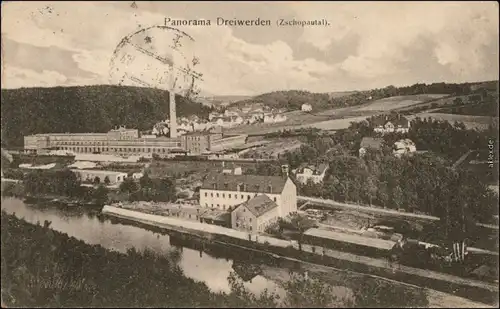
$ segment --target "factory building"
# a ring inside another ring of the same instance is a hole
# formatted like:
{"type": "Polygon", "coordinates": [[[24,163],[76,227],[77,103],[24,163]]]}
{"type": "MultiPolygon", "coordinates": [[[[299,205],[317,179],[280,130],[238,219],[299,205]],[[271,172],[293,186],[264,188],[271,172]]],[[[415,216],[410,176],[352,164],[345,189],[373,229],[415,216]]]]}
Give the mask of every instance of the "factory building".
{"type": "MultiPolygon", "coordinates": [[[[211,173],[206,177],[200,190],[200,207],[215,208],[225,210],[233,209],[237,206],[263,194],[277,205],[276,215],[282,217],[287,215],[291,212],[297,211],[297,202],[296,187],[290,178],[278,176],[242,175],[238,173],[234,174],[211,173]]],[[[253,204],[249,206],[255,208],[253,204]]]]}
{"type": "Polygon", "coordinates": [[[233,147],[242,146],[245,142],[248,135],[241,135],[224,138],[220,129],[209,131],[194,132],[186,135],[175,138],[162,137],[150,138],[143,136],[140,137],[137,129],[130,129],[123,127],[111,130],[106,133],[60,133],[38,134],[24,137],[24,150],[28,153],[40,154],[52,150],[61,150],[74,153],[95,154],[109,154],[121,156],[151,156],[156,153],[161,156],[173,152],[187,152],[191,154],[201,154],[205,152],[218,151],[233,147]]]}

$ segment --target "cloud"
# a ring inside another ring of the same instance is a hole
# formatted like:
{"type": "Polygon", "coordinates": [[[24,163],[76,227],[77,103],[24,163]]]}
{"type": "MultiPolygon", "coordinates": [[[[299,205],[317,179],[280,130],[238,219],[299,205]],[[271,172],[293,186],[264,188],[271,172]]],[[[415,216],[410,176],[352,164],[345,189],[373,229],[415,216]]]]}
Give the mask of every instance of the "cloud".
{"type": "MultiPolygon", "coordinates": [[[[275,90],[300,89],[319,92],[364,89],[392,84],[439,81],[443,80],[455,82],[498,78],[498,5],[494,3],[408,3],[350,3],[295,2],[276,5],[272,9],[278,12],[281,5],[285,16],[295,11],[295,19],[300,20],[327,18],[331,23],[330,27],[279,28],[275,26],[268,28],[245,29],[245,40],[236,34],[244,32],[225,26],[202,26],[178,27],[196,39],[193,47],[184,46],[184,52],[190,56],[194,53],[200,60],[198,68],[204,75],[200,87],[207,92],[217,94],[256,94],[275,90]],[[295,34],[283,36],[283,30],[295,34]],[[248,39],[253,32],[254,39],[248,39]]],[[[47,3],[18,2],[3,4],[2,17],[2,40],[16,44],[3,44],[5,59],[4,65],[39,73],[23,81],[19,78],[6,84],[20,84],[26,86],[45,83],[34,78],[43,78],[43,72],[55,72],[66,78],[55,79],[64,85],[117,83],[117,77],[109,78],[114,67],[110,66],[113,53],[123,37],[138,30],[163,23],[166,16],[176,19],[202,17],[187,10],[169,10],[173,3],[154,4],[155,10],[132,9],[124,3],[78,2],[77,9],[74,3],[62,2],[47,3]]],[[[153,84],[163,69],[150,59],[143,59],[121,68],[144,78],[153,84]]],[[[255,18],[258,11],[252,11],[252,6],[245,6],[245,10],[237,3],[228,3],[226,7],[217,6],[206,18],[215,16],[245,18],[255,18]]],[[[157,53],[168,55],[169,38],[162,31],[150,31],[157,53]]]]}
{"type": "MultiPolygon", "coordinates": [[[[299,17],[306,19],[325,17],[331,22],[331,28],[306,28],[301,36],[301,40],[323,51],[349,36],[355,36],[360,38],[356,52],[345,59],[341,65],[342,69],[354,77],[368,79],[393,75],[412,60],[413,49],[423,40],[433,41],[433,53],[436,59],[428,59],[462,80],[484,69],[486,61],[492,58],[481,49],[485,46],[498,46],[498,4],[493,2],[485,3],[470,3],[464,2],[436,3],[362,3],[301,3],[294,6],[299,17]]],[[[498,69],[492,69],[488,77],[498,76],[498,69]]]]}
{"type": "Polygon", "coordinates": [[[67,79],[65,76],[57,72],[48,70],[44,70],[41,72],[32,71],[32,70],[9,66],[2,70],[2,86],[5,88],[18,88],[25,87],[29,84],[29,87],[50,87],[59,86],[66,83],[67,79]]]}

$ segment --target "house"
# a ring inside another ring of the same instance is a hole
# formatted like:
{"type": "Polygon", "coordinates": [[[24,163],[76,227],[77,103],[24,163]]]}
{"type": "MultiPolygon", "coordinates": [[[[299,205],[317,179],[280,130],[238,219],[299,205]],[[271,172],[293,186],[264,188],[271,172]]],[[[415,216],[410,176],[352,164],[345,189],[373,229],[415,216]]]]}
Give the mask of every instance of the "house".
{"type": "Polygon", "coordinates": [[[400,157],[403,155],[413,153],[417,151],[416,147],[414,142],[409,139],[402,139],[400,140],[395,142],[393,148],[393,153],[396,157],[400,157]]]}
{"type": "Polygon", "coordinates": [[[264,194],[278,205],[278,212],[281,216],[285,216],[291,212],[297,211],[297,200],[296,187],[290,178],[277,176],[246,175],[225,174],[214,172],[207,175],[200,190],[200,203],[201,207],[214,208],[225,210],[243,203],[255,197],[260,194],[264,194]]]}
{"type": "Polygon", "coordinates": [[[231,121],[232,124],[234,125],[238,125],[242,124],[244,120],[243,119],[241,116],[237,115],[238,116],[232,116],[230,117],[231,121]]]}
{"type": "Polygon", "coordinates": [[[212,119],[217,118],[219,118],[223,116],[220,113],[216,112],[211,112],[209,115],[209,121],[212,121],[212,119]]]}
{"type": "Polygon", "coordinates": [[[274,116],[271,114],[265,114],[264,117],[263,122],[266,123],[274,123],[274,116]]]}
{"type": "Polygon", "coordinates": [[[144,176],[144,174],[140,172],[137,172],[132,174],[132,178],[135,180],[138,180],[144,176]]]}
{"type": "Polygon", "coordinates": [[[74,169],[70,170],[77,175],[77,178],[84,182],[90,182],[94,181],[94,179],[98,178],[100,182],[104,183],[105,179],[108,178],[110,184],[115,184],[123,182],[126,177],[127,179],[127,173],[117,172],[113,171],[97,170],[90,170],[74,169]]]}
{"type": "Polygon", "coordinates": [[[237,206],[231,213],[231,225],[233,229],[251,232],[263,232],[267,226],[276,221],[279,217],[279,206],[265,194],[260,194],[255,197],[237,206]]]}
{"type": "Polygon", "coordinates": [[[303,164],[297,168],[296,173],[296,178],[300,183],[305,184],[310,180],[314,183],[321,183],[323,180],[329,167],[328,164],[323,163],[316,166],[314,165],[303,164]]]}
{"type": "Polygon", "coordinates": [[[311,104],[310,104],[304,103],[306,104],[302,104],[301,109],[302,111],[307,112],[311,112],[312,110],[312,108],[311,104]]]}
{"type": "Polygon", "coordinates": [[[235,116],[240,116],[238,115],[242,112],[237,108],[230,108],[226,110],[225,109],[224,116],[228,117],[235,116]]]}
{"type": "Polygon", "coordinates": [[[359,156],[361,157],[365,154],[367,149],[375,149],[379,150],[382,149],[383,144],[384,140],[382,138],[378,138],[364,137],[361,142],[359,152],[359,156]]]}
{"type": "Polygon", "coordinates": [[[232,167],[224,167],[224,163],[222,173],[225,174],[242,175],[242,168],[238,166],[232,167]]]}
{"type": "Polygon", "coordinates": [[[223,126],[224,124],[224,119],[221,117],[216,117],[218,118],[213,118],[211,121],[212,125],[215,126],[223,126]]]}
{"type": "Polygon", "coordinates": [[[375,132],[382,133],[390,133],[394,132],[403,133],[408,133],[410,126],[410,121],[405,117],[399,114],[392,114],[390,115],[382,115],[375,117],[370,120],[372,126],[375,132]]]}

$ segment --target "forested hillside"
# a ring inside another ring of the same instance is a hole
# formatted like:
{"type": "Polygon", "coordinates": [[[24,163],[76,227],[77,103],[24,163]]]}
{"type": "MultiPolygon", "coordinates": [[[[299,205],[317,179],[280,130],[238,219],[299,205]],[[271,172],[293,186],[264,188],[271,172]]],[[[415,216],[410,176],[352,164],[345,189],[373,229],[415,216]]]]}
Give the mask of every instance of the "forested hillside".
{"type": "Polygon", "coordinates": [[[347,92],[343,95],[339,96],[333,96],[327,93],[313,93],[306,91],[291,90],[287,91],[277,91],[263,94],[247,99],[236,102],[230,105],[239,107],[255,103],[261,103],[273,108],[284,108],[288,110],[299,110],[302,104],[307,103],[312,105],[314,110],[319,110],[359,105],[374,100],[397,96],[424,94],[438,94],[461,95],[468,94],[490,88],[497,89],[498,81],[456,84],[439,83],[427,84],[424,83],[401,87],[389,86],[383,88],[363,91],[347,92]]]}
{"type": "MultiPolygon", "coordinates": [[[[105,132],[116,126],[121,125],[142,130],[150,129],[157,121],[168,118],[169,103],[169,96],[167,91],[148,88],[102,85],[90,86],[39,88],[1,89],[1,98],[2,146],[23,146],[23,136],[28,134],[59,132],[105,132]]],[[[195,114],[207,118],[210,109],[202,104],[191,102],[179,96],[176,100],[178,116],[195,114]]]]}

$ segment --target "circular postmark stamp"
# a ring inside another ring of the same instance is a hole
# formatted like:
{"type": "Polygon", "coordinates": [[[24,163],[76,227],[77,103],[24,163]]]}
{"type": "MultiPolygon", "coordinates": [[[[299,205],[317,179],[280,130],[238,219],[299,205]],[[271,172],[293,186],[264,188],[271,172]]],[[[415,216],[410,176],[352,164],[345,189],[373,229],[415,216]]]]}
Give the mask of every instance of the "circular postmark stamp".
{"type": "Polygon", "coordinates": [[[198,93],[196,82],[201,80],[202,74],[194,70],[199,61],[194,52],[194,39],[186,33],[175,28],[159,25],[142,29],[130,34],[123,38],[114,50],[110,63],[109,73],[110,81],[114,84],[155,88],[165,90],[186,97],[192,97],[198,93]]]}

